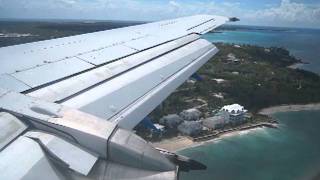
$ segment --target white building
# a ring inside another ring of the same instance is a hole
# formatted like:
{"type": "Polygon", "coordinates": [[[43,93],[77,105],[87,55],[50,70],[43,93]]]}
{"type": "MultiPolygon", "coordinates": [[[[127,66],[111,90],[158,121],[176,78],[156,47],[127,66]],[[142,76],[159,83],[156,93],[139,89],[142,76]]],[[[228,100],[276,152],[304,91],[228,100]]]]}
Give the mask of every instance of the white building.
{"type": "Polygon", "coordinates": [[[211,79],[217,82],[217,84],[221,84],[225,82],[227,80],[223,79],[211,79]]]}
{"type": "Polygon", "coordinates": [[[154,124],[154,125],[159,131],[164,132],[165,130],[165,126],[164,126],[160,124],[154,124]]]}
{"type": "Polygon", "coordinates": [[[227,56],[227,60],[230,61],[234,62],[238,62],[241,61],[237,58],[236,57],[233,53],[229,53],[227,56]]]}
{"type": "Polygon", "coordinates": [[[230,122],[230,114],[228,112],[224,111],[218,111],[220,112],[215,113],[217,112],[213,113],[216,114],[212,117],[207,118],[202,121],[203,126],[208,128],[211,129],[218,129],[222,128],[227,124],[230,122]]]}
{"type": "Polygon", "coordinates": [[[234,121],[240,121],[244,120],[244,116],[247,111],[244,107],[238,104],[231,104],[233,105],[228,105],[221,108],[221,111],[228,112],[230,116],[230,120],[231,122],[234,121]]]}

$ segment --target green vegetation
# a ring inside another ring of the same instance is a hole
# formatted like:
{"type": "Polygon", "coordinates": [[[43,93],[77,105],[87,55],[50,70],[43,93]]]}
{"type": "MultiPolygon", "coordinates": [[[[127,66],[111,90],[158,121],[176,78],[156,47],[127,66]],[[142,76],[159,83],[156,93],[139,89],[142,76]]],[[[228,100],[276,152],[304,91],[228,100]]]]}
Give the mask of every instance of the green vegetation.
{"type": "Polygon", "coordinates": [[[302,70],[288,68],[288,66],[301,62],[290,55],[288,51],[282,48],[267,48],[246,45],[239,47],[229,44],[217,44],[220,52],[203,67],[198,73],[204,80],[194,83],[186,83],[183,85],[165,101],[163,102],[161,110],[157,109],[151,114],[156,118],[166,114],[181,112],[184,109],[195,106],[187,100],[200,98],[208,102],[208,107],[202,111],[210,112],[227,104],[236,103],[243,105],[250,111],[254,113],[263,108],[276,105],[287,104],[302,104],[316,102],[320,102],[320,77],[316,74],[302,70]],[[240,62],[236,62],[228,60],[228,56],[231,52],[240,62]],[[225,98],[218,98],[213,95],[220,92],[225,98]],[[222,83],[218,83],[213,79],[223,79],[227,81],[222,83]]]}

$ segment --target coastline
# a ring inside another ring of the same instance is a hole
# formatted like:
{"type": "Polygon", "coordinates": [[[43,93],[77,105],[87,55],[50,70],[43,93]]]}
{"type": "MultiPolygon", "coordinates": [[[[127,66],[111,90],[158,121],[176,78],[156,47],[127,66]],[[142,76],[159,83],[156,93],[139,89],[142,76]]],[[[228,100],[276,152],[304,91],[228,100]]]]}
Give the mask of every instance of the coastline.
{"type": "Polygon", "coordinates": [[[168,139],[164,139],[158,142],[153,142],[152,145],[157,148],[169,150],[168,151],[174,152],[185,149],[193,147],[198,143],[193,141],[189,138],[186,136],[179,136],[168,139]]]}
{"type": "Polygon", "coordinates": [[[216,138],[210,139],[203,141],[194,141],[189,138],[186,136],[180,136],[168,139],[165,139],[161,141],[152,143],[153,146],[157,148],[164,149],[165,149],[172,152],[176,152],[187,149],[196,147],[215,142],[217,142],[223,139],[228,137],[242,135],[259,130],[266,128],[267,127],[258,127],[250,129],[233,131],[226,133],[225,133],[216,138]]]}
{"type": "MultiPolygon", "coordinates": [[[[241,129],[224,133],[223,133],[217,137],[201,141],[194,141],[190,138],[186,136],[180,136],[168,139],[164,139],[161,141],[152,143],[154,147],[165,149],[170,151],[175,152],[199,146],[217,141],[218,141],[226,137],[235,136],[245,134],[261,129],[267,128],[269,127],[252,127],[254,128],[245,129],[241,129]]],[[[297,111],[316,110],[320,110],[320,103],[312,103],[308,104],[298,104],[284,105],[274,106],[266,108],[261,109],[258,113],[259,114],[270,116],[270,115],[281,112],[293,112],[297,111]]]]}
{"type": "MultiPolygon", "coordinates": [[[[220,141],[224,138],[232,136],[240,136],[251,132],[260,130],[266,128],[262,126],[250,126],[250,127],[242,129],[241,128],[237,129],[238,128],[228,130],[225,132],[220,132],[217,134],[210,134],[206,137],[197,139],[198,138],[192,138],[185,136],[180,136],[168,139],[163,139],[158,142],[152,143],[154,147],[165,149],[170,151],[175,152],[207,144],[214,143],[220,141]]],[[[284,102],[288,102],[288,104],[278,105],[265,108],[259,110],[255,115],[263,115],[267,116],[272,119],[271,115],[277,113],[281,112],[285,112],[313,110],[320,110],[320,102],[316,103],[300,104],[290,104],[290,101],[283,101],[284,102]]],[[[291,65],[287,66],[277,66],[277,64],[273,64],[270,66],[264,66],[272,71],[273,71],[273,68],[283,70],[290,74],[294,77],[296,77],[292,79],[304,78],[304,81],[309,83],[319,83],[319,81],[313,80],[311,75],[302,71],[297,74],[293,73],[294,71],[288,69],[293,69],[293,70],[301,68],[304,64],[310,64],[297,59],[291,65]]],[[[263,107],[263,98],[261,98],[255,102],[260,103],[258,107],[263,107]]],[[[283,86],[283,82],[278,80],[277,84],[281,87],[286,90],[283,86]]],[[[290,85],[294,86],[296,85],[296,81],[290,81],[290,85]]],[[[223,66],[224,59],[220,59],[221,64],[219,65],[223,66]]],[[[245,88],[241,90],[247,90],[252,91],[254,90],[249,88],[245,88]]],[[[259,73],[258,68],[253,70],[253,72],[259,73]]],[[[317,102],[319,98],[313,97],[315,102],[317,102]]],[[[302,95],[306,95],[307,92],[303,91],[302,95]]],[[[288,93],[294,94],[295,92],[288,91],[288,93]]],[[[239,76],[242,74],[238,75],[239,79],[244,78],[239,76]]],[[[277,129],[277,125],[272,123],[277,129]]],[[[207,88],[204,84],[203,89],[207,88]]],[[[263,77],[260,81],[264,81],[263,77]]],[[[290,100],[294,102],[294,99],[290,100]]],[[[214,74],[211,76],[215,77],[214,74]]],[[[277,104],[275,103],[269,103],[272,104],[277,104]]],[[[267,62],[272,62],[271,60],[267,62]]],[[[269,74],[264,74],[267,76],[269,74]]],[[[234,69],[235,71],[238,69],[234,69]]],[[[224,47],[223,45],[220,46],[224,47]]],[[[220,89],[217,90],[221,91],[220,89]]]]}
{"type": "Polygon", "coordinates": [[[164,139],[158,142],[156,142],[152,143],[154,147],[167,150],[173,152],[181,151],[182,150],[199,146],[221,140],[222,139],[226,137],[234,136],[239,135],[246,134],[252,131],[254,131],[265,128],[277,128],[277,122],[265,122],[261,123],[258,123],[236,128],[233,128],[225,130],[209,135],[197,138],[193,138],[186,136],[179,136],[168,139],[164,139]]]}
{"type": "Polygon", "coordinates": [[[294,104],[274,106],[266,108],[261,109],[258,113],[259,114],[266,115],[270,115],[281,112],[293,112],[298,111],[315,110],[320,110],[320,103],[311,103],[309,104],[294,104]]]}
{"type": "Polygon", "coordinates": [[[299,62],[300,63],[295,63],[289,66],[287,66],[287,68],[292,69],[298,69],[307,64],[309,63],[305,63],[299,62]]]}

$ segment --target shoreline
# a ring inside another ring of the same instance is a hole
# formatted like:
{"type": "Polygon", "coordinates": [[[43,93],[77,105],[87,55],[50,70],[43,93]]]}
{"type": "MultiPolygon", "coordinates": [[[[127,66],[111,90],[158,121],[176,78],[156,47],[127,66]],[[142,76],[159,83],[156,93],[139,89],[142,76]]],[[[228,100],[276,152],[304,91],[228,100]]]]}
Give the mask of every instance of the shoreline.
{"type": "Polygon", "coordinates": [[[294,104],[284,105],[274,106],[266,108],[261,109],[258,113],[259,114],[266,115],[270,115],[281,112],[291,112],[304,111],[311,110],[309,111],[316,110],[320,110],[320,103],[312,103],[308,104],[294,104]]]}
{"type": "Polygon", "coordinates": [[[291,65],[287,66],[287,68],[292,69],[299,69],[305,65],[309,63],[299,62],[299,63],[295,63],[291,65]]]}
{"type": "Polygon", "coordinates": [[[165,149],[172,152],[175,152],[183,150],[200,146],[217,141],[219,141],[224,138],[232,136],[240,135],[249,133],[260,129],[269,128],[277,128],[278,123],[276,122],[272,122],[274,123],[262,123],[254,124],[238,128],[234,128],[226,130],[221,131],[214,135],[208,135],[207,137],[205,136],[201,138],[193,138],[186,136],[179,136],[168,139],[164,139],[158,142],[156,142],[152,143],[154,147],[162,149],[165,149]]]}
{"type": "Polygon", "coordinates": [[[153,143],[152,144],[154,147],[162,149],[165,149],[172,152],[176,152],[181,151],[187,149],[193,148],[212,143],[220,141],[225,138],[247,134],[251,132],[257,131],[265,128],[267,127],[258,127],[251,129],[234,131],[227,133],[223,134],[220,136],[216,138],[210,139],[203,141],[193,141],[189,138],[186,136],[181,136],[169,139],[166,139],[162,141],[153,143]]]}
{"type": "MultiPolygon", "coordinates": [[[[191,138],[186,136],[181,136],[175,137],[168,139],[164,139],[161,141],[152,143],[154,147],[155,147],[168,150],[174,152],[196,147],[200,146],[217,141],[219,141],[225,137],[236,136],[249,133],[253,131],[254,131],[266,128],[270,128],[271,127],[261,126],[255,126],[254,124],[254,126],[250,128],[231,130],[232,131],[223,132],[217,136],[215,137],[199,141],[195,141],[191,138]]],[[[282,105],[269,107],[268,108],[264,108],[259,111],[258,114],[270,116],[270,115],[281,112],[293,112],[311,110],[320,110],[320,101],[319,103],[301,104],[282,105]]]]}

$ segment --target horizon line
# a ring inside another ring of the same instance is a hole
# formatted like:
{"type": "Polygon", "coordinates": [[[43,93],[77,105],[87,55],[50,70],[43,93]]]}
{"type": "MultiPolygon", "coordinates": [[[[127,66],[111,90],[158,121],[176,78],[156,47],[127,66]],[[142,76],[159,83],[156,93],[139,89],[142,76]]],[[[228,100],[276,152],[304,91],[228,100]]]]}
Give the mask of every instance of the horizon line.
{"type": "MultiPolygon", "coordinates": [[[[35,21],[42,22],[58,21],[73,22],[78,22],[83,21],[81,22],[87,21],[106,22],[125,22],[130,23],[128,22],[139,23],[147,23],[158,22],[156,21],[152,21],[132,20],[128,20],[110,19],[111,20],[103,19],[86,19],[66,18],[67,19],[59,18],[19,18],[9,17],[7,18],[0,18],[0,22],[3,21],[22,21],[37,22],[35,21]]],[[[261,27],[278,28],[305,29],[316,30],[320,30],[320,26],[319,28],[315,27],[307,27],[287,26],[277,26],[271,25],[245,24],[241,24],[241,20],[240,23],[228,23],[224,25],[231,26],[250,26],[261,27]]],[[[158,20],[161,21],[163,20],[158,20]]]]}

